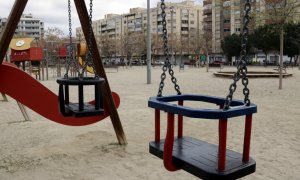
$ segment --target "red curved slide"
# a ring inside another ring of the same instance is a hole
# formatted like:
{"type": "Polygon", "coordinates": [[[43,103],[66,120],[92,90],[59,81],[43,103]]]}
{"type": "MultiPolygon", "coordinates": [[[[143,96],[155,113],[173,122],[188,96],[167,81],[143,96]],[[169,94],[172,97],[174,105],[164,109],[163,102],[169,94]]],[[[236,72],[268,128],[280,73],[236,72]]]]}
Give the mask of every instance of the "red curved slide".
{"type": "MultiPolygon", "coordinates": [[[[80,118],[70,117],[65,117],[60,114],[59,109],[58,100],[58,96],[44,86],[25,72],[19,69],[12,64],[6,63],[0,64],[0,92],[4,93],[10,96],[41,115],[48,119],[61,124],[73,126],[82,126],[91,124],[99,121],[109,116],[109,114],[106,107],[104,107],[104,114],[100,116],[84,117],[80,118]]],[[[120,103],[120,99],[118,95],[113,92],[112,94],[116,107],[118,108],[120,103]]]]}

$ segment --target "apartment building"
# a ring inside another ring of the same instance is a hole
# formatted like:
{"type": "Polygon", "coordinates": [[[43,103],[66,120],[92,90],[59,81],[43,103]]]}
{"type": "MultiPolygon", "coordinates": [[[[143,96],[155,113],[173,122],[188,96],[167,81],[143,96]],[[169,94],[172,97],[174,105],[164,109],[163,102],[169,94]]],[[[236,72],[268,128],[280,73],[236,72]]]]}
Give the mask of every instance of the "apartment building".
{"type": "MultiPolygon", "coordinates": [[[[202,32],[203,34],[203,28],[202,24],[203,18],[202,5],[195,5],[194,1],[188,0],[182,2],[176,3],[166,2],[166,16],[168,35],[171,40],[178,39],[182,42],[183,41],[187,41],[187,44],[193,44],[189,46],[198,46],[200,41],[199,37],[202,32]],[[196,40],[198,40],[198,43],[192,42],[196,40]]],[[[129,13],[121,14],[122,15],[114,14],[107,14],[104,18],[93,22],[93,28],[96,38],[100,39],[104,37],[104,36],[114,40],[119,41],[125,36],[129,34],[143,34],[146,40],[147,24],[147,9],[143,8],[130,8],[129,13]]],[[[156,7],[150,9],[150,22],[152,38],[153,36],[160,38],[163,33],[162,17],[161,13],[160,4],[159,2],[156,7]]],[[[77,38],[82,39],[83,35],[81,27],[77,27],[76,32],[77,38]]],[[[153,53],[162,54],[161,42],[160,44],[160,49],[153,53]]],[[[192,50],[184,50],[186,54],[193,54],[192,50]]],[[[200,49],[200,47],[192,47],[195,49],[200,49]]],[[[168,46],[172,46],[171,42],[168,46]]]]}
{"type": "MultiPolygon", "coordinates": [[[[35,17],[31,14],[23,14],[21,17],[16,30],[15,33],[16,36],[23,37],[27,37],[40,39],[42,36],[44,32],[44,23],[43,19],[37,18],[35,17]]],[[[7,20],[7,18],[0,18],[0,33],[2,32],[6,24],[7,20]]]]}
{"type": "MultiPolygon", "coordinates": [[[[203,13],[204,19],[203,23],[204,27],[204,32],[212,37],[211,48],[211,53],[216,53],[214,54],[222,53],[221,45],[221,41],[227,36],[234,33],[239,34],[243,28],[243,24],[244,0],[203,0],[203,9],[204,9],[203,13]]],[[[251,0],[252,9],[252,13],[253,12],[261,11],[263,7],[259,0],[251,0]]],[[[256,26],[265,22],[261,21],[258,21],[259,17],[252,17],[251,22],[249,25],[250,29],[252,29],[256,26]]]]}
{"type": "MultiPolygon", "coordinates": [[[[210,53],[217,54],[222,53],[221,45],[221,41],[227,36],[234,33],[239,34],[243,28],[243,24],[244,6],[245,0],[203,0],[203,22],[204,32],[207,36],[211,36],[212,41],[211,44],[210,53]]],[[[267,23],[274,23],[274,17],[267,11],[269,10],[274,11],[274,7],[281,8],[282,6],[279,1],[263,0],[251,0],[251,20],[249,25],[250,31],[259,26],[263,25],[267,23]],[[274,2],[271,5],[270,2],[274,2]]],[[[300,14],[299,0],[291,0],[293,1],[288,1],[286,9],[280,9],[287,12],[291,12],[291,6],[299,7],[293,10],[292,18],[290,18],[295,22],[299,22],[300,14]]],[[[281,12],[278,10],[277,14],[281,12]]]]}

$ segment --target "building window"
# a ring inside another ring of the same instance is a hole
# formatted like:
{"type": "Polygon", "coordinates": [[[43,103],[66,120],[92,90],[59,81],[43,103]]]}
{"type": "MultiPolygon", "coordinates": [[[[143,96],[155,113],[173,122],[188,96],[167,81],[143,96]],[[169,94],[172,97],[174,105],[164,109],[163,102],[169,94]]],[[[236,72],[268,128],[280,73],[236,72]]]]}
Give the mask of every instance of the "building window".
{"type": "Polygon", "coordinates": [[[188,31],[189,30],[188,27],[181,27],[181,31],[188,31]]]}
{"type": "Polygon", "coordinates": [[[224,2],[223,3],[223,7],[227,7],[231,6],[231,2],[230,1],[226,1],[224,2]]]}
{"type": "Polygon", "coordinates": [[[230,14],[230,10],[223,10],[223,14],[226,15],[230,14]]]}
{"type": "Polygon", "coordinates": [[[240,32],[240,28],[235,28],[235,32],[240,32]]]}
{"type": "Polygon", "coordinates": [[[182,24],[188,24],[188,20],[182,20],[182,24]]]}
{"type": "Polygon", "coordinates": [[[224,23],[230,23],[230,19],[224,19],[224,23]]]}
{"type": "Polygon", "coordinates": [[[230,28],[224,28],[224,32],[230,32],[230,28]]]}
{"type": "Polygon", "coordinates": [[[194,24],[194,21],[190,21],[190,24],[194,24]]]}

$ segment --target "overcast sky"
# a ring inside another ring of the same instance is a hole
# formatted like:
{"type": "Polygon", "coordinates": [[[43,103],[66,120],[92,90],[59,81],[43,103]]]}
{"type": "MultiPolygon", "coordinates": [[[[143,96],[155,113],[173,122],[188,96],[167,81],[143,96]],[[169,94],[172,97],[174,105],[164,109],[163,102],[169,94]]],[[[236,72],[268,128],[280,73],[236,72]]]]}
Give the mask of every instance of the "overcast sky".
{"type": "MultiPolygon", "coordinates": [[[[58,27],[66,33],[68,30],[68,19],[67,0],[28,0],[27,6],[23,12],[27,14],[31,13],[36,17],[43,18],[45,23],[45,30],[48,27],[58,27]]],[[[105,14],[112,13],[120,14],[129,12],[129,8],[140,7],[147,8],[147,0],[93,0],[94,8],[93,16],[93,20],[103,19],[105,14]]],[[[0,18],[8,17],[11,9],[14,3],[14,0],[0,0],[0,18]]],[[[72,17],[73,30],[80,25],[73,1],[70,2],[73,4],[72,8],[72,17]]],[[[151,7],[155,7],[159,0],[150,0],[151,7]]],[[[183,0],[167,0],[165,2],[180,2],[183,0]]],[[[89,0],[85,0],[88,6],[89,0]]]]}

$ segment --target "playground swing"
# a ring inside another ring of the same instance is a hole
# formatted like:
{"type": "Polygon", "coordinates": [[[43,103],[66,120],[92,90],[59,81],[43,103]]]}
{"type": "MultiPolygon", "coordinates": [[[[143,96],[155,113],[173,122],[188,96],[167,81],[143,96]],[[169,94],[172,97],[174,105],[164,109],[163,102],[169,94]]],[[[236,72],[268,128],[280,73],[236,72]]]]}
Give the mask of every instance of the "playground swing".
{"type": "Polygon", "coordinates": [[[161,0],[161,8],[163,28],[164,54],[166,58],[161,78],[157,97],[149,97],[148,106],[155,109],[155,141],[149,142],[149,152],[163,160],[165,168],[170,171],[174,171],[182,169],[202,179],[237,179],[255,172],[256,164],[255,160],[250,157],[250,146],[252,119],[252,114],[257,112],[257,105],[250,103],[249,94],[246,62],[247,58],[247,53],[246,49],[248,34],[249,13],[251,9],[250,0],[246,0],[245,5],[245,12],[241,48],[241,55],[233,81],[229,89],[230,91],[226,98],[203,95],[181,94],[180,89],[170,63],[167,42],[166,16],[164,0],[161,0]],[[219,120],[219,146],[212,144],[190,137],[183,137],[183,117],[186,117],[219,120]],[[227,122],[229,118],[236,117],[245,116],[245,128],[243,154],[226,149],[227,129],[227,122]],[[162,92],[167,69],[178,95],[162,96],[162,92]],[[219,106],[219,109],[208,109],[192,108],[184,106],[184,101],[195,101],[213,103],[219,106]],[[167,127],[166,138],[163,140],[160,139],[160,111],[167,111],[167,127]],[[239,79],[242,79],[244,99],[244,101],[236,100],[232,99],[237,86],[236,84],[239,79]],[[178,134],[176,139],[174,136],[174,117],[176,113],[178,116],[178,134]],[[178,105],[169,103],[171,102],[178,102],[178,105]]]}
{"type": "Polygon", "coordinates": [[[71,2],[72,1],[68,0],[69,32],[69,50],[67,62],[66,73],[63,78],[57,79],[57,83],[59,84],[59,107],[60,111],[63,116],[68,116],[83,117],[101,115],[104,113],[101,90],[103,85],[105,81],[104,79],[99,77],[96,73],[94,77],[84,77],[84,74],[87,69],[87,66],[93,68],[93,71],[96,72],[92,57],[92,52],[93,50],[91,46],[92,30],[93,32],[92,25],[92,11],[93,13],[92,4],[92,0],[90,0],[89,28],[89,34],[87,38],[88,50],[87,57],[82,66],[78,64],[73,54],[72,30],[71,15],[71,2]],[[90,86],[94,86],[95,95],[95,99],[94,103],[84,103],[84,86],[90,86]],[[70,103],[69,98],[69,86],[78,86],[78,103],[70,103]],[[76,71],[77,77],[70,77],[68,75],[70,67],[72,67],[76,71]]]}
{"type": "MultiPolygon", "coordinates": [[[[3,60],[22,14],[27,4],[28,0],[15,0],[15,1],[6,24],[2,32],[2,35],[0,39],[0,92],[8,95],[49,120],[62,124],[72,126],[83,126],[98,122],[110,116],[119,144],[127,145],[127,142],[120,119],[118,114],[117,107],[119,107],[120,101],[119,95],[111,91],[104,68],[101,62],[100,54],[97,48],[97,44],[93,32],[91,29],[91,14],[89,15],[87,10],[85,1],[79,0],[74,0],[76,8],[84,35],[90,47],[93,62],[95,66],[94,68],[97,75],[103,78],[93,77],[91,79],[82,76],[72,79],[62,79],[61,83],[64,91],[60,92],[62,98],[68,99],[68,92],[65,87],[77,85],[79,88],[79,103],[74,105],[70,103],[71,108],[67,107],[68,104],[65,105],[63,100],[62,110],[67,116],[62,115],[57,108],[59,97],[25,72],[8,63],[3,63],[3,60]],[[88,103],[83,104],[83,94],[82,87],[87,85],[94,85],[100,91],[99,86],[103,86],[102,93],[96,93],[95,97],[103,96],[103,115],[101,110],[102,102],[100,101],[92,101],[88,103]],[[83,105],[83,110],[81,111],[71,107],[82,107],[82,103],[83,105]],[[99,107],[98,112],[95,112],[94,103],[95,107],[99,107]],[[79,83],[77,83],[81,78],[85,80],[79,83]]],[[[90,7],[92,7],[92,0],[90,0],[90,7]]]]}

